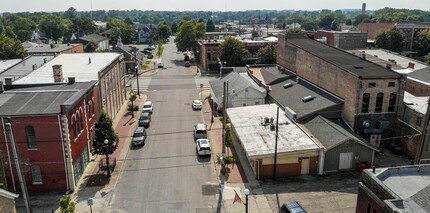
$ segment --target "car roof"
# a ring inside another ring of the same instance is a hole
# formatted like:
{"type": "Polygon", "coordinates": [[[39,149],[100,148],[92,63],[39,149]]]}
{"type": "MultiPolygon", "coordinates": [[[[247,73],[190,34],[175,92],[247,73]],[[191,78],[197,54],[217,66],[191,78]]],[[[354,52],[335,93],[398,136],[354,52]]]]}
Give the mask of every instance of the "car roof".
{"type": "Polygon", "coordinates": [[[285,203],[282,205],[286,207],[292,212],[295,213],[306,213],[306,210],[296,201],[290,201],[285,203]]]}
{"type": "Polygon", "coordinates": [[[198,123],[197,125],[196,123],[196,129],[199,130],[206,130],[206,125],[202,123],[198,123]]]}
{"type": "Polygon", "coordinates": [[[137,127],[135,131],[135,133],[139,133],[142,132],[142,134],[145,130],[144,127],[137,127]]]}
{"type": "Polygon", "coordinates": [[[197,103],[198,102],[202,102],[199,100],[194,100],[192,101],[197,103]]]}
{"type": "Polygon", "coordinates": [[[147,101],[143,104],[145,105],[149,105],[153,103],[151,101],[147,101]]]}
{"type": "Polygon", "coordinates": [[[147,112],[143,112],[141,115],[141,117],[144,116],[148,116],[146,117],[150,116],[150,113],[146,111],[147,112]]]}
{"type": "Polygon", "coordinates": [[[208,139],[198,139],[197,141],[201,147],[210,147],[210,143],[208,139]]]}

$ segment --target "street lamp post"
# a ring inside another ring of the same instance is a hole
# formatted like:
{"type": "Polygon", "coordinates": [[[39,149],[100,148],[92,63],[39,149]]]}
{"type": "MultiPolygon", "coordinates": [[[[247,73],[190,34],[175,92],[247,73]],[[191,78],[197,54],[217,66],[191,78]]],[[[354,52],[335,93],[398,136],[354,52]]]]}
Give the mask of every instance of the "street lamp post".
{"type": "Polygon", "coordinates": [[[245,198],[246,196],[245,201],[245,205],[244,203],[245,207],[245,213],[248,213],[248,195],[250,194],[250,190],[246,188],[244,190],[245,198]]]}
{"type": "Polygon", "coordinates": [[[109,159],[109,155],[108,148],[109,140],[107,139],[105,139],[104,142],[106,150],[106,154],[105,152],[106,158],[106,163],[107,173],[107,177],[110,177],[111,176],[110,172],[109,159]]]}
{"type": "Polygon", "coordinates": [[[139,80],[139,73],[138,75],[139,66],[137,62],[137,58],[138,50],[137,48],[134,48],[134,53],[135,69],[136,79],[137,83],[136,81],[137,85],[137,93],[140,98],[139,80]]]}
{"type": "Polygon", "coordinates": [[[197,71],[195,72],[199,73],[199,51],[198,50],[196,51],[197,55],[197,71]]]}

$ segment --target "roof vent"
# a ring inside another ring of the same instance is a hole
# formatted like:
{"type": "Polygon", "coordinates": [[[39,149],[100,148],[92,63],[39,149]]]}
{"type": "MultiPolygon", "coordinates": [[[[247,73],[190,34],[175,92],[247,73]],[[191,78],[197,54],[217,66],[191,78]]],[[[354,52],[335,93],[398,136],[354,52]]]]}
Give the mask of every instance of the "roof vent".
{"type": "Polygon", "coordinates": [[[271,131],[275,131],[275,124],[271,123],[270,125],[270,129],[271,131]]]}
{"type": "Polygon", "coordinates": [[[311,96],[306,96],[302,98],[303,103],[304,102],[308,102],[313,100],[315,98],[311,96]]]}
{"type": "Polygon", "coordinates": [[[68,84],[74,84],[75,82],[75,77],[68,77],[68,84]]]}
{"type": "Polygon", "coordinates": [[[284,90],[285,89],[293,86],[293,84],[291,83],[287,83],[283,85],[284,90]]]}
{"type": "Polygon", "coordinates": [[[270,123],[270,118],[269,117],[265,117],[264,120],[264,124],[262,125],[266,125],[270,123]]]}
{"type": "Polygon", "coordinates": [[[389,63],[386,64],[386,69],[391,70],[392,65],[389,63]]]}
{"type": "Polygon", "coordinates": [[[89,57],[89,64],[91,64],[91,57],[89,57]]]}
{"type": "Polygon", "coordinates": [[[365,67],[361,66],[354,66],[355,69],[363,69],[365,67]]]}

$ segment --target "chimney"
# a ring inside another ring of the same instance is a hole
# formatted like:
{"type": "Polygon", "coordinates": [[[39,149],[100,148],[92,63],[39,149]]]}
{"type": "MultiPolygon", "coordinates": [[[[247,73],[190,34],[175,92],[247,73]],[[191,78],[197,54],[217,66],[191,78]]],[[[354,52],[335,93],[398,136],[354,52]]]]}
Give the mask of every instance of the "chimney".
{"type": "Polygon", "coordinates": [[[91,64],[91,57],[89,57],[89,64],[91,64]]]}
{"type": "Polygon", "coordinates": [[[69,77],[68,80],[68,84],[74,84],[75,82],[75,77],[69,77]]]}
{"type": "Polygon", "coordinates": [[[393,66],[389,63],[386,64],[386,69],[391,70],[391,66],[393,66]]]}
{"type": "Polygon", "coordinates": [[[44,64],[47,63],[47,58],[44,58],[43,60],[44,64]]]}
{"type": "Polygon", "coordinates": [[[12,78],[5,78],[5,85],[12,85],[12,78]]]}
{"type": "Polygon", "coordinates": [[[55,44],[52,44],[51,42],[50,46],[51,48],[55,48],[55,44]]]}
{"type": "Polygon", "coordinates": [[[4,91],[4,86],[3,81],[0,81],[0,93],[3,93],[4,91]]]}
{"type": "Polygon", "coordinates": [[[62,65],[54,65],[52,66],[53,70],[54,82],[63,82],[64,78],[63,77],[62,69],[62,65]]]}
{"type": "Polygon", "coordinates": [[[32,67],[32,69],[33,71],[37,69],[37,64],[33,64],[32,67]]]}
{"type": "Polygon", "coordinates": [[[415,65],[414,63],[410,62],[409,61],[408,68],[413,70],[415,65]]]}

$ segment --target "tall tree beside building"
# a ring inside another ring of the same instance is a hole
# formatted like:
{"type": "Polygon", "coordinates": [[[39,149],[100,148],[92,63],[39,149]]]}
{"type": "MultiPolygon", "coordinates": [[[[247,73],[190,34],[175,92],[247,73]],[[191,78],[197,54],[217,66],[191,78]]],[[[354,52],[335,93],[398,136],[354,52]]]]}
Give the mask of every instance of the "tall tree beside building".
{"type": "Polygon", "coordinates": [[[64,34],[67,30],[67,27],[65,21],[60,16],[54,15],[47,15],[43,17],[42,18],[39,25],[40,30],[45,33],[48,38],[52,39],[56,42],[61,38],[62,38],[64,34]]]}
{"type": "Polygon", "coordinates": [[[214,32],[215,30],[215,26],[213,21],[210,17],[207,21],[206,26],[206,32],[214,32]]]}
{"type": "Polygon", "coordinates": [[[423,56],[430,52],[430,30],[428,29],[424,30],[423,30],[418,33],[418,37],[416,43],[415,42],[416,50],[420,56],[423,56]]]}
{"type": "Polygon", "coordinates": [[[226,62],[225,66],[232,67],[237,66],[241,66],[245,65],[248,52],[245,47],[244,43],[241,41],[233,37],[228,37],[220,44],[219,51],[219,57],[221,61],[226,62]]]}
{"type": "Polygon", "coordinates": [[[179,31],[176,35],[175,42],[178,50],[181,51],[185,51],[190,50],[194,52],[198,49],[198,39],[202,39],[204,35],[206,30],[205,24],[200,22],[196,23],[192,20],[185,20],[181,22],[181,23],[179,31]]]}
{"type": "Polygon", "coordinates": [[[95,154],[101,155],[105,155],[106,153],[111,154],[116,150],[117,146],[113,145],[118,142],[118,137],[113,127],[112,120],[106,112],[102,112],[99,117],[96,123],[95,124],[95,132],[94,136],[92,140],[93,146],[92,153],[95,154]],[[103,142],[108,139],[108,143],[107,145],[103,142]]]}
{"type": "Polygon", "coordinates": [[[63,15],[63,18],[68,19],[76,18],[77,16],[76,9],[72,7],[71,7],[66,11],[65,12],[63,15]]]}
{"type": "Polygon", "coordinates": [[[23,58],[27,56],[27,52],[20,41],[15,39],[12,39],[2,34],[0,34],[0,60],[14,59],[23,58]]]}
{"type": "Polygon", "coordinates": [[[172,34],[176,34],[178,30],[178,26],[176,22],[173,22],[171,26],[171,30],[172,34]]]}
{"type": "Polygon", "coordinates": [[[401,51],[403,42],[405,37],[402,31],[401,31],[395,27],[392,28],[386,31],[383,31],[377,34],[376,38],[375,43],[377,47],[400,53],[401,51]]]}
{"type": "Polygon", "coordinates": [[[277,60],[277,51],[275,43],[270,43],[269,45],[265,47],[260,49],[257,54],[258,62],[260,64],[276,64],[277,60]]]}
{"type": "Polygon", "coordinates": [[[165,21],[164,21],[160,23],[157,28],[159,38],[162,40],[165,40],[169,38],[172,33],[168,23],[165,21]]]}

